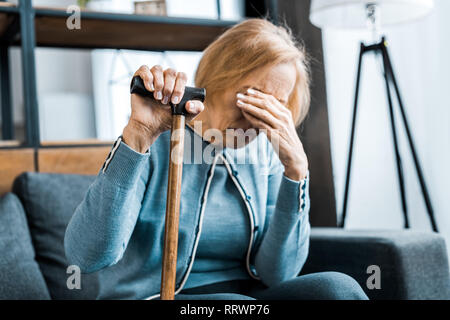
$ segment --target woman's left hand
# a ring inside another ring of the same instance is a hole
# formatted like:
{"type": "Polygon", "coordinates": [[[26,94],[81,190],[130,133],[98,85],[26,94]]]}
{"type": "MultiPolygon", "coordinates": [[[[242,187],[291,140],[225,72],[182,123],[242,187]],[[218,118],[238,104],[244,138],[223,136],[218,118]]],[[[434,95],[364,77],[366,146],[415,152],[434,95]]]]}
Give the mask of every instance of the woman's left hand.
{"type": "Polygon", "coordinates": [[[248,89],[245,95],[240,93],[237,96],[237,107],[241,109],[246,119],[256,128],[265,129],[268,137],[277,152],[280,159],[285,169],[284,175],[292,180],[299,181],[307,177],[308,165],[308,160],[301,142],[297,134],[291,111],[273,96],[254,89],[248,89]]]}

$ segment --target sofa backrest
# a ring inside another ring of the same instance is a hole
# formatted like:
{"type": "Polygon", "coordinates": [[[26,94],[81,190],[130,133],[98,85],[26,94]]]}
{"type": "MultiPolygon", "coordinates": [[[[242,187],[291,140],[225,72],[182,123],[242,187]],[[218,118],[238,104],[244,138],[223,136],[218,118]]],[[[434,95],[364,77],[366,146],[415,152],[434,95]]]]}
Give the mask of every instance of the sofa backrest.
{"type": "Polygon", "coordinates": [[[33,300],[50,299],[50,295],[45,281],[39,266],[35,259],[35,251],[32,243],[24,209],[19,199],[12,193],[8,193],[0,199],[0,252],[1,256],[0,261],[0,300],[16,300],[29,299],[33,300]]]}
{"type": "Polygon", "coordinates": [[[98,291],[98,280],[97,274],[81,274],[81,289],[71,287],[66,284],[72,274],[65,256],[64,245],[64,236],[66,228],[74,211],[85,195],[90,185],[95,180],[95,175],[52,174],[48,173],[32,173],[28,172],[20,175],[14,182],[13,191],[19,198],[25,210],[27,220],[32,242],[34,247],[37,262],[45,280],[52,299],[96,299],[98,291]]]}
{"type": "MultiPolygon", "coordinates": [[[[44,143],[38,148],[25,148],[13,144],[0,146],[0,196],[4,195],[11,191],[14,183],[14,192],[18,197],[25,210],[26,221],[24,225],[29,231],[33,248],[29,250],[32,260],[35,259],[39,267],[33,268],[41,272],[49,291],[37,290],[36,283],[29,282],[24,272],[23,278],[8,279],[16,283],[30,283],[31,289],[24,286],[21,294],[28,293],[22,297],[28,298],[35,291],[39,293],[38,298],[43,298],[47,295],[54,299],[92,299],[96,297],[98,288],[97,275],[81,275],[81,290],[69,290],[66,283],[69,275],[67,271],[68,264],[65,257],[63,243],[65,229],[77,205],[81,202],[88,187],[100,169],[111,148],[112,142],[84,141],[76,141],[77,145],[65,144],[44,143]]],[[[14,243],[27,243],[27,239],[17,233],[16,236],[21,238],[14,243]]],[[[11,218],[12,212],[6,212],[3,218],[11,218]]],[[[35,278],[39,277],[38,273],[34,272],[35,278]]],[[[27,266],[33,267],[27,261],[27,266]]],[[[20,222],[19,215],[16,220],[20,222]]]]}

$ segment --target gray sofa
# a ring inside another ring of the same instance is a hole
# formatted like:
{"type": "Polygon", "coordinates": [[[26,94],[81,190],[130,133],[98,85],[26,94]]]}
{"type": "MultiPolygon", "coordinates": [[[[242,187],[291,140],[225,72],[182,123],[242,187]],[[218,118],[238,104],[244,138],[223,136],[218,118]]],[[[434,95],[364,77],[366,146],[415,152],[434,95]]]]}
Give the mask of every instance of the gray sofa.
{"type": "MultiPolygon", "coordinates": [[[[98,279],[97,274],[81,275],[81,289],[68,290],[66,282],[69,276],[66,272],[68,265],[64,254],[63,239],[66,226],[76,206],[82,199],[94,176],[25,173],[15,179],[12,193],[6,194],[0,201],[0,299],[95,299],[98,289],[98,279]]],[[[410,231],[353,231],[330,228],[312,228],[310,254],[301,274],[323,271],[340,271],[354,277],[361,285],[371,299],[448,299],[450,289],[449,270],[445,242],[439,234],[410,231]],[[379,266],[381,288],[369,290],[366,284],[369,275],[366,268],[371,265],[379,266]]]]}

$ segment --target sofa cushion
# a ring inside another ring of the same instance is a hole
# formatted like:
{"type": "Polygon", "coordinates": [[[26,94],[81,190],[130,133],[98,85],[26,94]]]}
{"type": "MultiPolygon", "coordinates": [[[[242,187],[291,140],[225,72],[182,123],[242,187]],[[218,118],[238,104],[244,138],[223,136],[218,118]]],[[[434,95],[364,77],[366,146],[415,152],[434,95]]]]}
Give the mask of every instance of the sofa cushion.
{"type": "Polygon", "coordinates": [[[67,280],[74,273],[67,273],[69,265],[65,256],[64,245],[64,234],[71,217],[77,206],[82,200],[89,186],[94,181],[95,176],[65,174],[25,173],[16,178],[13,185],[13,192],[17,194],[21,200],[25,210],[36,255],[36,259],[44,276],[50,294],[53,299],[96,299],[98,291],[98,274],[81,274],[81,289],[68,289],[67,280]]]}
{"type": "Polygon", "coordinates": [[[4,197],[0,198],[0,299],[51,299],[42,274],[35,260],[35,252],[33,248],[27,223],[24,210],[17,196],[12,193],[7,193],[4,197]]]}

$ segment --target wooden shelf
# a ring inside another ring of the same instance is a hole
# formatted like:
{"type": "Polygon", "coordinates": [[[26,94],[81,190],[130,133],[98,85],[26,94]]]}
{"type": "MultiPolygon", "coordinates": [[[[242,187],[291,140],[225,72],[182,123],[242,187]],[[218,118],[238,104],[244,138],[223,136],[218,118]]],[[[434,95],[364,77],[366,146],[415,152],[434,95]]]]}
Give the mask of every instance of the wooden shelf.
{"type": "MultiPolygon", "coordinates": [[[[177,51],[202,51],[215,39],[227,29],[238,22],[210,19],[198,19],[111,13],[87,11],[81,11],[81,30],[69,30],[66,25],[66,20],[70,15],[63,9],[35,8],[35,21],[36,45],[46,47],[85,48],[103,48],[128,49],[154,51],[172,50],[177,51]]],[[[8,27],[12,22],[14,18],[18,18],[17,8],[12,6],[0,6],[0,38],[4,35],[8,27]]],[[[19,33],[17,35],[12,44],[20,45],[19,33]]]]}
{"type": "Polygon", "coordinates": [[[4,10],[8,10],[8,8],[16,8],[16,5],[12,3],[8,2],[0,2],[0,8],[7,8],[4,10]]]}
{"type": "Polygon", "coordinates": [[[97,146],[111,146],[113,145],[115,141],[104,140],[92,139],[83,139],[85,140],[56,141],[42,141],[40,144],[41,147],[50,147],[48,148],[55,147],[62,147],[60,146],[69,147],[90,146],[96,147],[97,146]]]}
{"type": "Polygon", "coordinates": [[[0,39],[1,39],[7,30],[8,28],[12,23],[15,17],[17,17],[18,10],[16,6],[11,3],[5,2],[0,2],[0,39]]]}
{"type": "Polygon", "coordinates": [[[7,148],[20,147],[23,143],[24,142],[13,140],[0,140],[0,149],[3,148],[7,148]]]}

